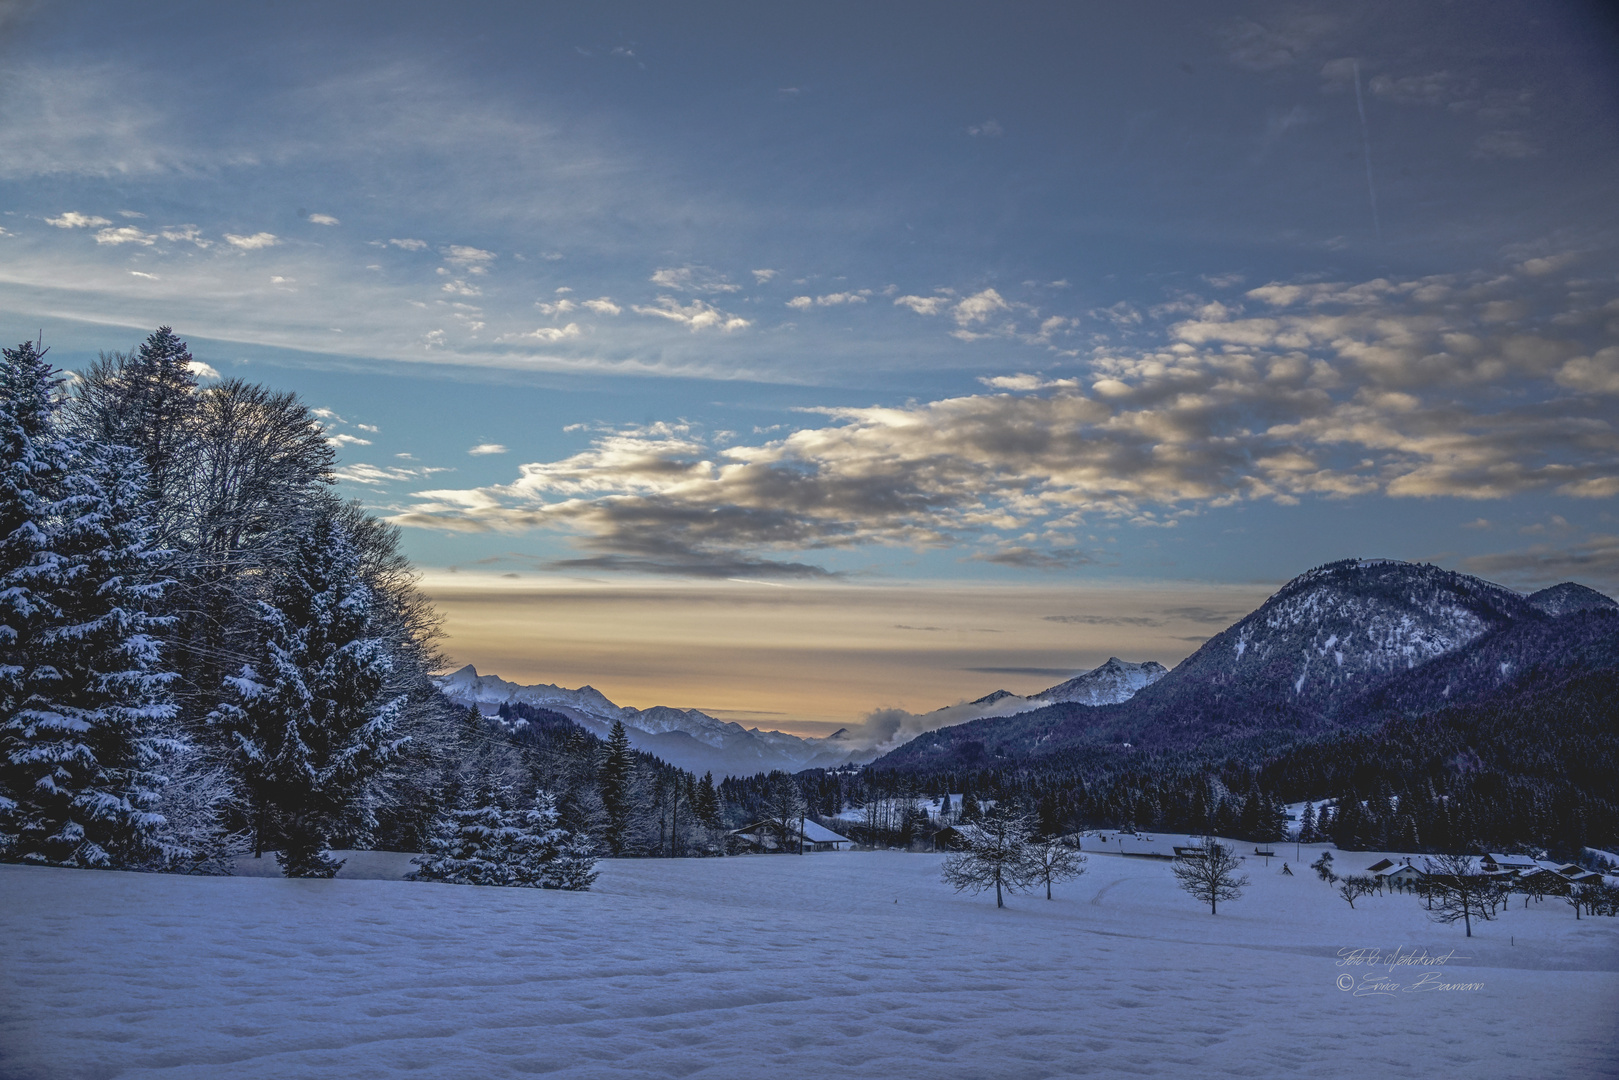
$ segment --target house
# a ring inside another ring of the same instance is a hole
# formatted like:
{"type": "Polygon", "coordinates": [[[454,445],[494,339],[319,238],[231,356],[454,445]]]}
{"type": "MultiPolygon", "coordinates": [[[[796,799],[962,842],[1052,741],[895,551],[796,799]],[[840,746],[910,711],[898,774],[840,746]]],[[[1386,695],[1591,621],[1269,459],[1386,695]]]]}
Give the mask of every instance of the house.
{"type": "Polygon", "coordinates": [[[776,820],[764,819],[728,833],[733,848],[755,853],[785,852],[842,851],[841,845],[852,844],[851,840],[811,820],[788,823],[784,842],[782,829],[776,820]]]}
{"type": "Polygon", "coordinates": [[[1382,883],[1392,891],[1411,891],[1420,886],[1427,876],[1425,872],[1408,863],[1382,875],[1382,883]]]}
{"type": "Polygon", "coordinates": [[[1388,870],[1396,865],[1392,860],[1385,858],[1367,868],[1368,872],[1374,874],[1381,874],[1388,870]]]}
{"type": "Polygon", "coordinates": [[[1525,872],[1537,869],[1537,862],[1532,856],[1488,853],[1481,858],[1481,864],[1485,872],[1491,873],[1516,871],[1525,872]]]}
{"type": "MultiPolygon", "coordinates": [[[[1205,853],[1202,844],[1194,844],[1192,845],[1173,845],[1174,857],[1181,858],[1202,858],[1205,853]]],[[[1217,844],[1216,847],[1223,850],[1223,846],[1217,844]]]]}

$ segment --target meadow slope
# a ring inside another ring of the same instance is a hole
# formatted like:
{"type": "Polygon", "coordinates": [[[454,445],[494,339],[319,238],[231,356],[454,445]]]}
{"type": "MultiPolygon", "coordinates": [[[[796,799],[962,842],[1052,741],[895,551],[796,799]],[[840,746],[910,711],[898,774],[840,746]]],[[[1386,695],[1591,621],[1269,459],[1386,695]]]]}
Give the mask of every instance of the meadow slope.
{"type": "MultiPolygon", "coordinates": [[[[1289,878],[1249,857],[1250,889],[1214,916],[1174,888],[1166,863],[1095,854],[1083,879],[1058,888],[1055,901],[1024,893],[998,911],[991,896],[956,895],[938,881],[939,855],[884,853],[605,862],[595,891],[580,894],[389,881],[406,857],[367,852],[349,868],[361,876],[330,881],[176,877],[0,865],[0,1075],[9,1080],[493,1077],[769,1077],[996,1078],[1156,1076],[1397,1077],[1619,1077],[1619,919],[1576,919],[1561,901],[1514,907],[1466,940],[1461,929],[1431,924],[1413,897],[1368,897],[1353,911],[1305,869],[1289,878]],[[1456,953],[1442,969],[1339,966],[1344,947],[1456,953]],[[1407,987],[1426,969],[1472,989],[1365,995],[1338,987],[1380,973],[1407,987]]],[[[1376,855],[1346,853],[1338,869],[1357,871],[1376,855]]]]}

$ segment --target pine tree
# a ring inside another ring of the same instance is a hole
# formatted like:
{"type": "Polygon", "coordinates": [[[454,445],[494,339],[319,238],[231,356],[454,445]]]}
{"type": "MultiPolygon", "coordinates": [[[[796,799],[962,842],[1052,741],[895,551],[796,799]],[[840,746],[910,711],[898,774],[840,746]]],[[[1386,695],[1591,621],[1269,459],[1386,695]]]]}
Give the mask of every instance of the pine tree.
{"type": "Polygon", "coordinates": [[[258,604],[263,637],[258,659],[225,682],[235,700],[220,705],[211,718],[233,734],[240,763],[255,804],[260,849],[272,821],[284,840],[279,859],[288,877],[331,877],[340,866],[325,851],[330,834],[338,828],[365,824],[358,813],[368,781],[405,741],[393,733],[404,699],[383,700],[381,692],[392,661],[383,640],[372,635],[370,591],[360,578],[356,550],[330,513],[316,511],[307,518],[268,598],[258,604]]]}
{"type": "Polygon", "coordinates": [[[611,730],[600,772],[601,798],[608,818],[606,839],[609,850],[615,855],[622,853],[628,838],[630,782],[634,762],[627,734],[621,721],[615,720],[611,730]]]}
{"type": "Polygon", "coordinates": [[[166,690],[174,675],[161,669],[156,632],[173,620],[144,610],[159,598],[167,582],[151,580],[157,557],[146,539],[144,470],[128,447],[98,447],[89,458],[75,461],[63,480],[52,536],[56,559],[49,592],[51,618],[38,637],[55,673],[24,704],[30,732],[26,757],[34,780],[29,818],[20,822],[18,849],[24,858],[60,864],[96,867],[127,866],[157,854],[154,838],[164,819],[156,810],[161,781],[153,769],[164,750],[181,749],[168,732],[175,711],[166,690]]]}

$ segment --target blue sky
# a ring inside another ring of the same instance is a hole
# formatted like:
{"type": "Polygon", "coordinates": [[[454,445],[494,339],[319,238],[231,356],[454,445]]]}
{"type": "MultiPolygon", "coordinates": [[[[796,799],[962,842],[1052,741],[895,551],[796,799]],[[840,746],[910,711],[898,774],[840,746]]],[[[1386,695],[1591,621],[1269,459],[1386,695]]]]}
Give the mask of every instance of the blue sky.
{"type": "Polygon", "coordinates": [[[1619,80],[1615,25],[1596,6],[1532,4],[269,5],[0,3],[0,314],[14,340],[40,332],[66,368],[169,323],[213,370],[300,391],[341,442],[345,489],[403,526],[407,551],[428,571],[527,579],[998,583],[1010,588],[1167,581],[1272,585],[1328,559],[1360,554],[1431,560],[1526,588],[1571,578],[1619,588],[1619,260],[1619,80]]]}

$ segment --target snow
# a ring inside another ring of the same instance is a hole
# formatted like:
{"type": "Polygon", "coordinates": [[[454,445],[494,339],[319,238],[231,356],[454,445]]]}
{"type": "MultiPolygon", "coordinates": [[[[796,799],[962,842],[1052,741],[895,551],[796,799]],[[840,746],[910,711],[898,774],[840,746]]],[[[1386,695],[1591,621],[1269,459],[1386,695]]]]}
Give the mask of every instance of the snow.
{"type": "MultiPolygon", "coordinates": [[[[1057,889],[1055,901],[1023,893],[998,912],[992,896],[957,895],[939,881],[940,856],[886,852],[606,862],[591,893],[488,888],[382,880],[407,857],[358,852],[335,881],[183,877],[0,865],[0,1076],[15,1080],[467,1077],[757,1077],[1008,1078],[1128,1075],[1342,1077],[1619,1077],[1619,919],[1575,919],[1564,903],[1514,905],[1467,940],[1460,928],[1430,924],[1413,896],[1365,897],[1353,911],[1306,868],[1323,847],[1300,852],[1290,878],[1248,854],[1249,889],[1214,917],[1176,889],[1164,862],[1093,853],[1085,877],[1057,889]],[[1338,989],[1338,978],[1383,974],[1409,985],[1414,969],[1343,965],[1339,949],[1456,951],[1442,975],[1481,989],[1371,996],[1338,989]]],[[[1371,865],[1382,853],[1338,853],[1339,866],[1371,865]]]]}

